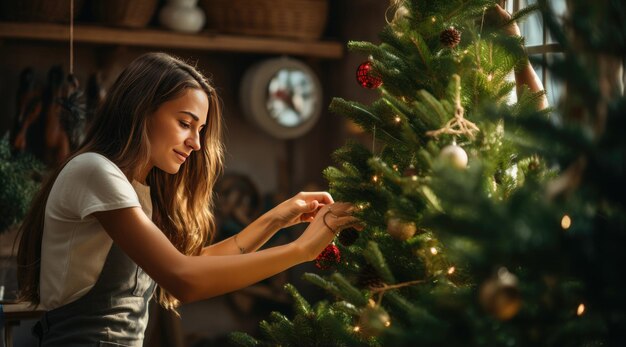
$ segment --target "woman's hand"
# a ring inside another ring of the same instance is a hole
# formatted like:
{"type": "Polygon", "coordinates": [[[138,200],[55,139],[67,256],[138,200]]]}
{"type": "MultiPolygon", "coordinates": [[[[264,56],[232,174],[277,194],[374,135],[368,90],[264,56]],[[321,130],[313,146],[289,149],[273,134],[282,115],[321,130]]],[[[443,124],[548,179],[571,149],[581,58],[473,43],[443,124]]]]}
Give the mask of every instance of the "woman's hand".
{"type": "MultiPolygon", "coordinates": [[[[507,22],[511,19],[511,15],[505,10],[496,3],[494,10],[493,10],[498,18],[502,23],[507,22]]],[[[521,32],[516,22],[513,22],[502,29],[507,35],[512,36],[521,36],[521,32]]]]}
{"type": "Polygon", "coordinates": [[[362,226],[357,218],[352,216],[352,212],[354,209],[353,205],[348,203],[333,203],[335,204],[325,206],[321,208],[314,219],[300,237],[293,242],[297,247],[299,251],[306,261],[313,261],[335,237],[341,230],[351,227],[355,227],[358,230],[362,229],[362,226]]]}
{"type": "Polygon", "coordinates": [[[321,207],[326,205],[334,203],[334,202],[330,194],[326,192],[301,192],[280,204],[270,211],[268,212],[273,220],[275,220],[277,224],[280,228],[285,228],[300,223],[313,221],[321,207]]]}

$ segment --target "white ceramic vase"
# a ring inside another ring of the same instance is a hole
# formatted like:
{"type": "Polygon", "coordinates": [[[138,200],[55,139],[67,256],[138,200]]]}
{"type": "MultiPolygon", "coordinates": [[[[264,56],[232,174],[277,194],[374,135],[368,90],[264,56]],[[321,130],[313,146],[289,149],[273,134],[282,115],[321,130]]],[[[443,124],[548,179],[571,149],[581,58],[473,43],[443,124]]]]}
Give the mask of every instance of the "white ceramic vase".
{"type": "Polygon", "coordinates": [[[187,33],[197,33],[202,29],[205,23],[205,14],[197,5],[198,0],[167,0],[167,4],[162,8],[159,14],[159,21],[161,25],[172,30],[187,33]]]}

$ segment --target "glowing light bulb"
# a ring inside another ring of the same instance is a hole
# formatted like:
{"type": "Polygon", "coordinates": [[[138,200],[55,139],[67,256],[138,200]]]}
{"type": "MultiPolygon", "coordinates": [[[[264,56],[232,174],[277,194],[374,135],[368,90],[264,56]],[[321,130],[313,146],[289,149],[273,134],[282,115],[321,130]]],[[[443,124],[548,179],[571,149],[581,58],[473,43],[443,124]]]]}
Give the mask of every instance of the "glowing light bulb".
{"type": "Polygon", "coordinates": [[[372,181],[376,183],[376,181],[377,183],[379,179],[377,175],[375,175],[372,177],[372,181]]]}
{"type": "Polygon", "coordinates": [[[436,22],[436,18],[433,16],[432,18],[431,16],[431,20],[434,24],[436,22]]]}
{"type": "Polygon", "coordinates": [[[398,116],[397,115],[394,119],[394,120],[396,123],[400,123],[401,122],[401,118],[398,116]]]}
{"type": "Polygon", "coordinates": [[[584,313],[585,309],[585,307],[583,303],[580,303],[577,309],[577,315],[580,316],[584,313]]]}
{"type": "Polygon", "coordinates": [[[389,321],[387,321],[384,323],[385,327],[389,327],[391,324],[391,322],[389,321]]]}
{"type": "Polygon", "coordinates": [[[430,250],[430,252],[434,255],[436,255],[438,252],[436,248],[435,247],[431,247],[430,250]]]}
{"type": "Polygon", "coordinates": [[[414,175],[410,178],[414,181],[417,181],[418,180],[418,176],[416,175],[414,175]]]}
{"type": "Polygon", "coordinates": [[[561,227],[565,230],[569,229],[571,225],[571,219],[567,214],[563,216],[561,222],[561,227]]]}
{"type": "Polygon", "coordinates": [[[447,272],[449,275],[453,274],[455,271],[455,267],[453,266],[449,268],[447,272]]]}
{"type": "Polygon", "coordinates": [[[398,166],[395,164],[392,166],[394,171],[398,171],[398,166]]]}
{"type": "Polygon", "coordinates": [[[354,332],[359,332],[360,331],[360,327],[359,326],[355,326],[353,329],[354,332]]]}

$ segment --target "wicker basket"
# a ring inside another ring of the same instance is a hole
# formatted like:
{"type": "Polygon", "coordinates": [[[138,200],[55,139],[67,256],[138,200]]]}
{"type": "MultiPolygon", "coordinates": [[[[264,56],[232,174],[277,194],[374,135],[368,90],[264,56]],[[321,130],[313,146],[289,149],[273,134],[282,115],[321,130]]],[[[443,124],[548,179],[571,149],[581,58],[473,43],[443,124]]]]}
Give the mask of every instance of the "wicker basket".
{"type": "Polygon", "coordinates": [[[208,26],[214,28],[219,32],[258,36],[267,36],[286,37],[310,40],[318,39],[322,35],[326,25],[328,4],[326,0],[200,0],[200,4],[206,13],[208,26]]]}
{"type": "MultiPolygon", "coordinates": [[[[11,21],[25,21],[48,22],[53,22],[66,23],[70,21],[70,0],[14,0],[12,1],[0,1],[0,14],[3,19],[11,21]]],[[[83,4],[83,0],[74,0],[74,19],[80,14],[83,4]]]]}
{"type": "Polygon", "coordinates": [[[99,22],[109,25],[133,28],[143,28],[150,22],[155,12],[158,0],[143,0],[139,1],[127,0],[96,0],[94,3],[94,15],[99,22]]]}

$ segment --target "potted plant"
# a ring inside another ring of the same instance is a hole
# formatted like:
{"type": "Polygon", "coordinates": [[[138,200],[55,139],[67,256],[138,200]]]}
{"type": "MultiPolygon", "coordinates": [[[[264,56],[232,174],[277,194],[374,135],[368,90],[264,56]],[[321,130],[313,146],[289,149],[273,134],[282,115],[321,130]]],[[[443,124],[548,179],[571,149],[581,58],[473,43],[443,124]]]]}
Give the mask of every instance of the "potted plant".
{"type": "Polygon", "coordinates": [[[40,185],[45,167],[39,160],[27,153],[12,153],[9,141],[9,136],[5,134],[0,141],[0,261],[0,300],[10,299],[10,293],[16,289],[15,268],[13,249],[13,241],[15,237],[17,228],[24,217],[33,197],[40,185]]]}

